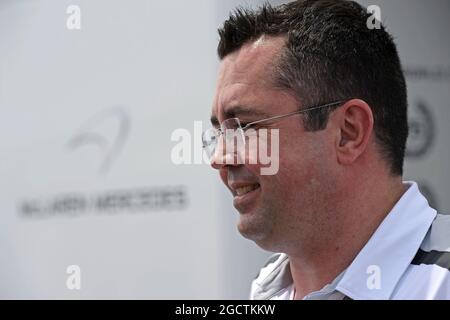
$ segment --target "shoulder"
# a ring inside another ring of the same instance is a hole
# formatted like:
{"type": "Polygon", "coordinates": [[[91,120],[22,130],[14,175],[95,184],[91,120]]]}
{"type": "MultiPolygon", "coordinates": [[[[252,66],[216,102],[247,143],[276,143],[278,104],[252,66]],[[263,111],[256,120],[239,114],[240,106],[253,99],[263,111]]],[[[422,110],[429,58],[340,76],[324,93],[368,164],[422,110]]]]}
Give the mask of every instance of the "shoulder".
{"type": "Polygon", "coordinates": [[[288,256],[284,254],[278,253],[272,255],[264,264],[255,278],[252,282],[251,286],[250,299],[261,299],[261,297],[270,286],[274,279],[278,277],[278,275],[282,273],[283,269],[288,262],[288,256]]]}
{"type": "MultiPolygon", "coordinates": [[[[408,292],[404,298],[417,299],[450,299],[450,215],[438,214],[428,231],[426,236],[405,274],[404,280],[405,288],[408,292]]],[[[400,291],[398,297],[402,296],[400,291]]]]}
{"type": "Polygon", "coordinates": [[[424,240],[421,245],[420,249],[426,252],[438,251],[439,252],[450,252],[450,215],[444,214],[437,214],[424,240]]]}

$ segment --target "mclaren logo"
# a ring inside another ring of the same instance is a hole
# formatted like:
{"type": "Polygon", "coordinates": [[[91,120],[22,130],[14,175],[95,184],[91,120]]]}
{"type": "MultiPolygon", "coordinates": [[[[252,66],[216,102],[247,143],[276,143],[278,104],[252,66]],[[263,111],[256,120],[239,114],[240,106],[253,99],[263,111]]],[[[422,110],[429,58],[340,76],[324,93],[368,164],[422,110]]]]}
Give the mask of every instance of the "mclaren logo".
{"type": "Polygon", "coordinates": [[[85,146],[95,146],[100,154],[101,160],[99,167],[99,174],[106,174],[123,149],[130,132],[131,122],[130,117],[124,108],[120,107],[113,107],[104,110],[94,116],[83,124],[78,130],[70,139],[67,144],[70,150],[74,151],[85,146]]]}

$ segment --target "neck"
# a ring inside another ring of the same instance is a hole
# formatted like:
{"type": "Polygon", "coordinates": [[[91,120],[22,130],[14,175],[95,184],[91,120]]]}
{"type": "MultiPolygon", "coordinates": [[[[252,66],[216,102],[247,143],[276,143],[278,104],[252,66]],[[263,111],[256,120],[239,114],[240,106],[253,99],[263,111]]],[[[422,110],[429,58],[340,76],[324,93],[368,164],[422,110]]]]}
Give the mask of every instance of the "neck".
{"type": "Polygon", "coordinates": [[[299,299],[312,292],[317,291],[333,281],[337,276],[349,266],[399,199],[405,191],[400,177],[394,178],[390,177],[383,181],[378,178],[364,181],[358,179],[358,183],[352,185],[358,188],[342,187],[341,199],[335,199],[331,214],[337,218],[333,219],[331,224],[324,229],[319,231],[320,241],[309,243],[308,250],[286,252],[290,259],[290,266],[296,294],[294,298],[299,299]],[[323,237],[326,232],[328,236],[323,237]]]}

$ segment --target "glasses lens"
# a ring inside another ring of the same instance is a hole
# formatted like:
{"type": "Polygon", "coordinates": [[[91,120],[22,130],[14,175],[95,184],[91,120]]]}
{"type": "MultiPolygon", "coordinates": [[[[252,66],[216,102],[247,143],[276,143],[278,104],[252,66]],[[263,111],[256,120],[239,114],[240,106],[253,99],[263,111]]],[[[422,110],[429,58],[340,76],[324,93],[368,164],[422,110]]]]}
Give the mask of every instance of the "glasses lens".
{"type": "Polygon", "coordinates": [[[221,129],[224,134],[224,139],[222,139],[219,150],[215,152],[219,152],[219,156],[215,161],[217,162],[224,161],[225,164],[233,165],[236,164],[242,164],[244,157],[243,151],[245,151],[245,145],[244,134],[240,122],[238,118],[231,118],[224,121],[221,125],[221,129]]]}
{"type": "Polygon", "coordinates": [[[211,128],[203,132],[202,136],[202,140],[203,148],[207,155],[210,160],[214,154],[216,146],[217,146],[217,141],[220,135],[220,131],[214,128],[211,128]]]}
{"type": "Polygon", "coordinates": [[[245,147],[244,134],[238,118],[230,118],[221,123],[221,130],[212,128],[204,132],[202,136],[203,146],[207,156],[211,161],[217,152],[221,153],[222,157],[216,156],[215,162],[219,163],[222,161],[234,161],[228,164],[241,163],[243,158],[241,154],[245,147]],[[230,153],[234,154],[234,157],[224,159],[225,153],[230,153]],[[222,132],[225,138],[221,142],[222,132]],[[217,147],[219,143],[219,148],[217,147]]]}
{"type": "Polygon", "coordinates": [[[244,138],[244,133],[241,126],[240,122],[238,118],[231,118],[224,121],[221,126],[222,130],[225,134],[225,144],[226,152],[239,153],[244,146],[245,141],[244,138]]]}

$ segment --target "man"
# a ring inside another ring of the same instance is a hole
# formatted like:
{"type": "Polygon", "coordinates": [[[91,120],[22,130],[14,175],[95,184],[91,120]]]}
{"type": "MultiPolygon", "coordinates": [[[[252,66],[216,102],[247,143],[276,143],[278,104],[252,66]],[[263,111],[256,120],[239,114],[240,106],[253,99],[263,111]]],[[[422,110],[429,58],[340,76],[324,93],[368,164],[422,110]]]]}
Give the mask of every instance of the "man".
{"type": "Polygon", "coordinates": [[[267,5],[256,11],[241,9],[235,11],[219,30],[220,40],[218,51],[221,62],[211,118],[214,129],[203,137],[204,146],[210,148],[212,166],[220,172],[221,179],[234,195],[234,205],[240,214],[238,228],[241,234],[266,250],[280,253],[272,257],[253,282],[251,292],[251,299],[446,299],[450,297],[450,219],[430,208],[415,183],[402,181],[404,153],[408,134],[406,85],[395,44],[384,28],[371,29],[366,26],[370,15],[354,1],[307,0],[293,2],[276,7],[267,5]],[[259,140],[257,146],[278,144],[279,152],[276,174],[261,174],[267,163],[247,161],[256,157],[244,152],[244,161],[236,161],[236,154],[242,155],[242,149],[229,151],[227,129],[243,132],[248,143],[248,123],[259,138],[261,130],[277,132],[271,139],[259,140]]]}

